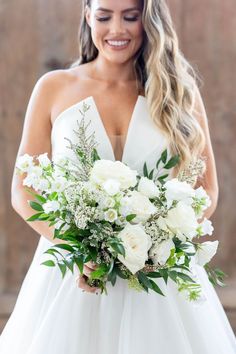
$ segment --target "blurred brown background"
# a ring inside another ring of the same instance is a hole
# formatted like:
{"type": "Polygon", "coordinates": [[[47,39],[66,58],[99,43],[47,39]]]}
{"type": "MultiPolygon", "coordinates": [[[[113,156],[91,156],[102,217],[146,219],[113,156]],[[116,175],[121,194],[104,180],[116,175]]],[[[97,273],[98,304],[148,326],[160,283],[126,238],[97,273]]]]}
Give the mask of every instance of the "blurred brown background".
{"type": "MultiPolygon", "coordinates": [[[[0,117],[1,121],[0,138],[0,196],[1,200],[0,209],[0,331],[6,322],[12,310],[22,283],[35,251],[39,237],[14,211],[11,206],[10,189],[14,163],[22,131],[24,116],[29,98],[37,79],[45,72],[59,68],[64,68],[77,56],[77,33],[80,14],[80,0],[0,0],[0,51],[2,59],[0,63],[0,97],[1,103],[0,117]]],[[[189,61],[197,67],[204,81],[201,91],[208,116],[212,142],[215,154],[220,188],[220,194],[218,207],[212,219],[215,228],[214,239],[220,239],[219,252],[211,263],[220,267],[229,275],[226,289],[216,288],[231,323],[236,331],[236,244],[235,231],[236,227],[235,200],[236,180],[235,176],[236,144],[235,138],[236,130],[236,68],[236,7],[235,0],[168,0],[179,38],[181,49],[189,61]]]]}

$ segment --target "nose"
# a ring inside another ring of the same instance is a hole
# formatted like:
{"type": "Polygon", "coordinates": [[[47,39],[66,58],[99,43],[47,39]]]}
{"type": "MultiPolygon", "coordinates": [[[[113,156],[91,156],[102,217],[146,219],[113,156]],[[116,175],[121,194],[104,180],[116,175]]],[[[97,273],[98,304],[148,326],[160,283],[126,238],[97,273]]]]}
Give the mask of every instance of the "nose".
{"type": "Polygon", "coordinates": [[[113,33],[124,33],[125,31],[124,25],[122,21],[122,18],[118,16],[114,16],[112,21],[111,24],[110,32],[113,33]]]}

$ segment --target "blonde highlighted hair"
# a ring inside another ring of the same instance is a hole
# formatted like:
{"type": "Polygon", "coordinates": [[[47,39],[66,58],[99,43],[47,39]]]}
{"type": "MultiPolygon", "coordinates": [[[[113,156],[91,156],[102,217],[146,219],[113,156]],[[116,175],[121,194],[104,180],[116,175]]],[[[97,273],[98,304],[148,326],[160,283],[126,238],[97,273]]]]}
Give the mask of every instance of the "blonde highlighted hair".
{"type": "MultiPolygon", "coordinates": [[[[142,45],[136,54],[133,62],[136,76],[137,84],[144,88],[149,111],[152,118],[159,128],[168,139],[171,153],[180,155],[180,163],[175,169],[175,173],[181,172],[192,163],[200,158],[205,145],[205,138],[204,133],[195,116],[195,105],[196,89],[200,81],[196,71],[185,58],[180,49],[176,32],[174,28],[168,6],[164,0],[142,0],[142,21],[144,32],[144,37],[142,45]]],[[[90,27],[88,25],[85,18],[85,9],[86,5],[90,7],[92,0],[84,0],[82,16],[79,32],[79,58],[70,67],[74,67],[93,60],[98,56],[98,51],[92,40],[90,27]]]]}

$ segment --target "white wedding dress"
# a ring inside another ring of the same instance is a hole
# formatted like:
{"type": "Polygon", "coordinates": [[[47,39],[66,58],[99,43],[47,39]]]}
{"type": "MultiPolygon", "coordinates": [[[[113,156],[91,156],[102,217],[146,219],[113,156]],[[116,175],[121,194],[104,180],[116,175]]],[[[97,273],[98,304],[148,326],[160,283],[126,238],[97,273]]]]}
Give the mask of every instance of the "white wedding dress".
{"type": "MultiPolygon", "coordinates": [[[[13,312],[4,329],[0,338],[0,354],[236,354],[235,336],[213,286],[209,281],[205,269],[194,264],[194,271],[203,288],[203,300],[197,304],[190,303],[177,291],[175,283],[170,280],[167,287],[162,279],[155,280],[167,296],[163,297],[151,291],[142,293],[129,289],[125,280],[118,278],[115,287],[108,283],[108,295],[83,292],[76,284],[76,276],[69,271],[63,280],[58,267],[51,268],[40,264],[46,257],[42,253],[53,245],[42,234],[33,259],[22,285],[13,312]]],[[[148,112],[146,98],[139,94],[133,111],[124,145],[122,160],[132,168],[142,173],[143,162],[147,162],[149,169],[156,162],[161,153],[167,146],[166,140],[153,123],[148,112]]],[[[67,148],[68,144],[64,137],[74,140],[76,136],[73,130],[77,128],[77,122],[81,117],[79,110],[85,102],[91,107],[86,114],[87,119],[91,119],[90,129],[95,131],[95,135],[99,145],[97,149],[101,158],[115,160],[114,135],[112,140],[107,134],[94,99],[90,96],[66,109],[57,117],[52,130],[52,155],[61,154],[72,157],[71,150],[67,148]]]]}

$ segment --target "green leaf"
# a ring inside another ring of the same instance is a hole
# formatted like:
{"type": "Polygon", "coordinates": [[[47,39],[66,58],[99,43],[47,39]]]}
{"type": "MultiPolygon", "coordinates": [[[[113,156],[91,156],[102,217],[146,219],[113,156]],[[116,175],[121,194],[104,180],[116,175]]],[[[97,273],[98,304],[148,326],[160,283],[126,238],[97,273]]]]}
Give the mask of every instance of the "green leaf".
{"type": "Polygon", "coordinates": [[[25,220],[28,221],[32,221],[39,220],[39,216],[43,213],[39,212],[41,213],[37,213],[33,215],[27,219],[25,220]]]}
{"type": "Polygon", "coordinates": [[[162,152],[161,156],[161,160],[165,165],[167,158],[167,149],[166,149],[162,152]]]}
{"type": "Polygon", "coordinates": [[[126,275],[117,265],[116,270],[116,274],[123,279],[127,279],[128,277],[127,273],[126,275]]]}
{"type": "Polygon", "coordinates": [[[149,174],[148,178],[152,180],[153,178],[154,169],[153,168],[149,174]]]}
{"type": "Polygon", "coordinates": [[[59,248],[66,250],[70,252],[74,252],[74,248],[71,246],[67,244],[57,244],[53,246],[59,248]]]}
{"type": "Polygon", "coordinates": [[[110,280],[113,286],[114,286],[116,282],[117,276],[116,269],[114,266],[112,270],[108,275],[107,279],[109,282],[110,280]]]}
{"type": "Polygon", "coordinates": [[[106,264],[101,264],[98,268],[90,273],[90,278],[93,279],[97,279],[102,278],[106,273],[107,275],[108,268],[106,264]]]}
{"type": "Polygon", "coordinates": [[[130,214],[126,216],[126,220],[129,222],[133,220],[136,216],[138,214],[130,214]]]}
{"type": "Polygon", "coordinates": [[[168,279],[168,270],[166,269],[159,269],[159,272],[164,280],[167,285],[168,279]]]}
{"type": "Polygon", "coordinates": [[[62,277],[63,279],[66,273],[66,270],[67,268],[65,264],[63,263],[58,262],[58,265],[62,274],[62,277]]]}
{"type": "Polygon", "coordinates": [[[164,165],[165,170],[166,169],[169,169],[173,167],[178,164],[180,159],[179,155],[176,155],[174,156],[168,161],[166,165],[164,165]]]}
{"type": "Polygon", "coordinates": [[[147,272],[146,275],[151,278],[161,278],[162,277],[159,272],[147,272]]]}
{"type": "Polygon", "coordinates": [[[118,244],[116,243],[111,242],[110,244],[113,249],[119,254],[122,254],[125,259],[125,249],[123,245],[119,243],[118,244]]]}
{"type": "Polygon", "coordinates": [[[74,270],[74,266],[73,268],[74,264],[74,259],[72,258],[73,259],[68,259],[64,258],[63,261],[64,263],[69,269],[73,274],[74,270]]]}
{"type": "Polygon", "coordinates": [[[81,274],[83,274],[84,260],[84,259],[83,255],[78,255],[80,256],[74,256],[74,260],[79,269],[81,274]]]}
{"type": "Polygon", "coordinates": [[[32,209],[36,210],[37,211],[44,211],[42,205],[34,201],[30,201],[29,203],[32,209]]]}
{"type": "Polygon", "coordinates": [[[35,193],[35,198],[39,200],[41,203],[45,203],[46,201],[46,197],[45,199],[42,195],[36,194],[35,193]]]}
{"type": "Polygon", "coordinates": [[[42,261],[41,265],[45,265],[51,267],[55,266],[55,265],[54,261],[50,260],[48,260],[43,262],[42,261]]]}
{"type": "Polygon", "coordinates": [[[151,279],[148,279],[148,278],[143,272],[139,271],[138,274],[138,279],[142,285],[143,285],[148,288],[152,288],[152,286],[151,279]]]}
{"type": "Polygon", "coordinates": [[[143,173],[144,177],[148,177],[148,171],[146,161],[143,166],[143,173]]]}
{"type": "Polygon", "coordinates": [[[163,296],[165,296],[157,284],[151,279],[150,280],[150,281],[152,285],[152,290],[153,290],[159,294],[163,296]]]}

